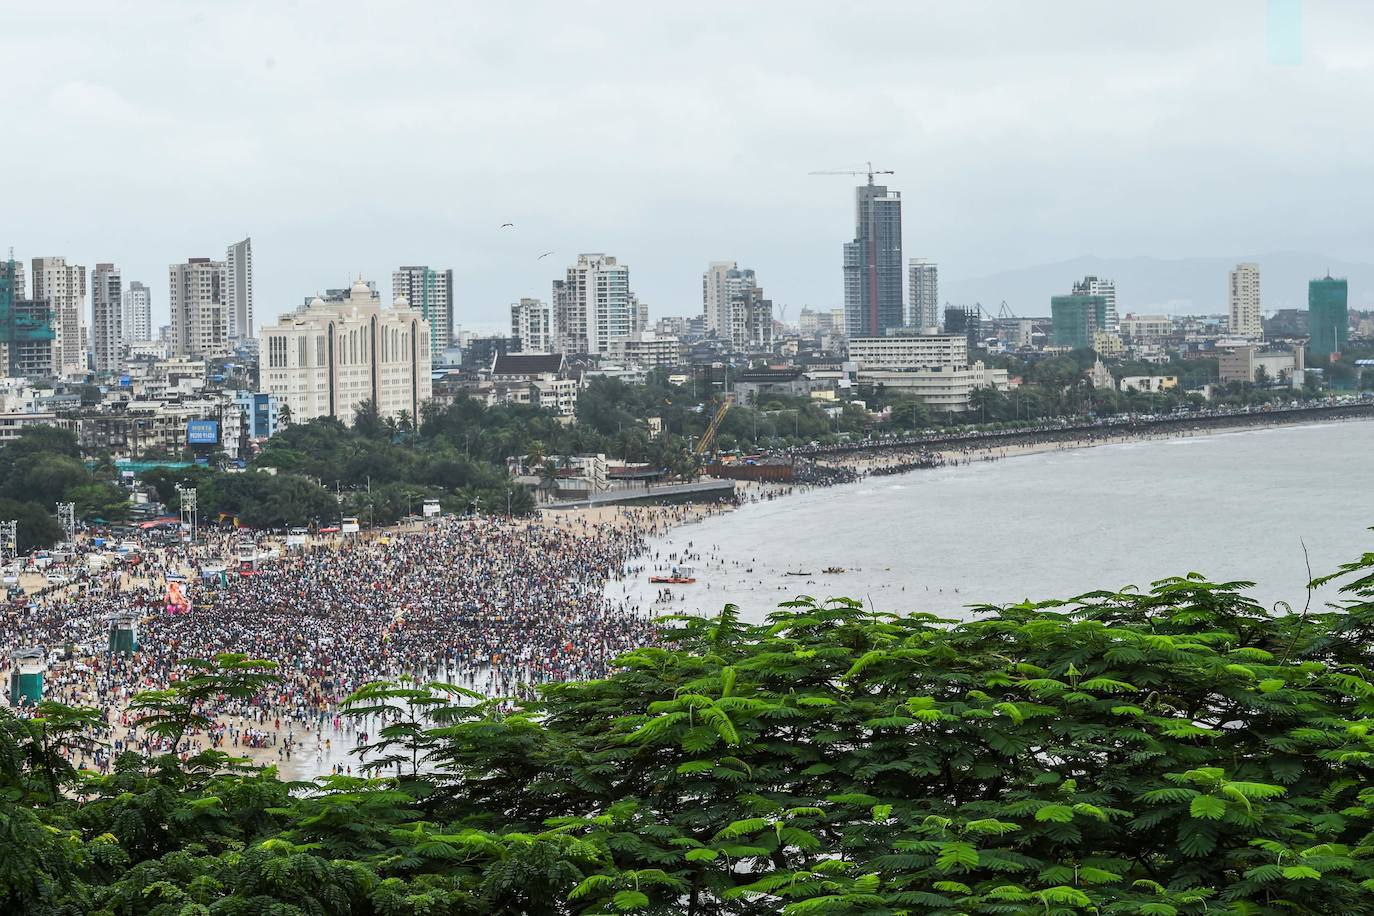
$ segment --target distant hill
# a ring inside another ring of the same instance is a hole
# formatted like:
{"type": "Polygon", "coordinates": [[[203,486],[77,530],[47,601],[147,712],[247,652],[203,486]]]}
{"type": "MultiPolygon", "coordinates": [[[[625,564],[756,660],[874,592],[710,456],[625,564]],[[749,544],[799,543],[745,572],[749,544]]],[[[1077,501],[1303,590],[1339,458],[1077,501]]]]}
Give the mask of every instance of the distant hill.
{"type": "Polygon", "coordinates": [[[1266,313],[1279,308],[1306,308],[1307,280],[1329,273],[1349,280],[1351,308],[1374,308],[1374,264],[1349,262],[1314,254],[1288,252],[1263,255],[1174,259],[1145,257],[1117,258],[1080,257],[1059,262],[1003,271],[982,277],[941,279],[940,300],[957,304],[980,302],[993,314],[1004,299],[1015,314],[1023,316],[1048,316],[1050,296],[1069,292],[1072,282],[1089,274],[1116,280],[1119,313],[1225,313],[1227,306],[1227,274],[1238,262],[1253,261],[1260,264],[1262,307],[1266,313]]]}

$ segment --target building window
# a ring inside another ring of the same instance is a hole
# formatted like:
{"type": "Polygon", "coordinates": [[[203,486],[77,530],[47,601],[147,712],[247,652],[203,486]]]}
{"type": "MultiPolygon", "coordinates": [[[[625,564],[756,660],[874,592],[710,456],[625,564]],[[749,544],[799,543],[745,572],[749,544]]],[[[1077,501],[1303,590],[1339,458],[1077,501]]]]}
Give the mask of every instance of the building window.
{"type": "Polygon", "coordinates": [[[269,338],[269,368],[285,368],[287,361],[286,357],[287,349],[286,337],[278,335],[269,338]]]}

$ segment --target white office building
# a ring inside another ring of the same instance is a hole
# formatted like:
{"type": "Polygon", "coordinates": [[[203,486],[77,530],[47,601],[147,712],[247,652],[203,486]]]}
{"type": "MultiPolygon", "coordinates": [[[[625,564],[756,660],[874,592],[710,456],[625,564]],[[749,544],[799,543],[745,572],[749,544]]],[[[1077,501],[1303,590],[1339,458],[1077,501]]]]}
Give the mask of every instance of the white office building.
{"type": "Polygon", "coordinates": [[[848,350],[849,359],[862,370],[895,370],[964,367],[968,365],[968,336],[961,334],[942,334],[938,335],[892,335],[880,337],[850,338],[848,350]]]}
{"type": "Polygon", "coordinates": [[[251,237],[227,246],[225,262],[225,298],[229,339],[234,342],[254,337],[253,277],[251,237]]]}
{"type": "Polygon", "coordinates": [[[285,315],[261,331],[260,386],[288,410],[292,424],[330,416],[351,424],[361,403],[371,398],[382,417],[398,417],[403,411],[413,420],[419,417],[420,406],[432,396],[431,330],[421,313],[399,297],[390,309],[381,307],[367,283],[360,280],[353,284],[347,299],[329,303],[317,297],[305,309],[285,315]]]}
{"type": "Polygon", "coordinates": [[[113,374],[119,372],[121,361],[121,342],[123,325],[122,304],[123,287],[121,273],[112,263],[96,263],[92,273],[92,321],[91,325],[93,366],[97,374],[113,374]]]}
{"type": "Polygon", "coordinates": [[[511,336],[520,339],[519,353],[550,353],[553,343],[550,322],[550,310],[547,304],[535,298],[522,298],[517,302],[511,304],[511,336]]]}
{"type": "Polygon", "coordinates": [[[991,387],[1003,392],[1009,390],[1009,377],[1006,369],[990,369],[981,361],[969,366],[897,370],[893,369],[860,369],[854,379],[861,384],[881,388],[903,396],[916,398],[933,411],[955,413],[965,412],[970,408],[973,390],[991,387]]]}
{"type": "Polygon", "coordinates": [[[938,275],[938,266],[936,262],[923,258],[911,258],[909,262],[909,306],[906,324],[910,327],[925,333],[938,332],[940,321],[938,275]]]}
{"type": "Polygon", "coordinates": [[[1229,332],[1234,336],[1250,339],[1260,339],[1263,335],[1260,300],[1260,271],[1257,263],[1239,263],[1229,274],[1229,332]]]}
{"type": "Polygon", "coordinates": [[[52,372],[57,376],[84,375],[87,370],[84,307],[86,292],[86,270],[84,266],[68,265],[64,257],[40,257],[32,259],[32,300],[48,300],[55,337],[52,344],[52,372]]]}
{"type": "Polygon", "coordinates": [[[609,354],[612,339],[629,337],[635,323],[634,300],[629,288],[629,267],[617,262],[616,258],[600,253],[579,254],[577,263],[567,269],[565,279],[553,282],[553,314],[555,351],[568,354],[609,354]]]}
{"type": "Polygon", "coordinates": [[[171,317],[171,350],[174,355],[183,355],[198,359],[210,359],[226,355],[230,351],[225,296],[225,263],[202,257],[189,259],[186,263],[169,265],[169,305],[171,317]]]}
{"type": "Polygon", "coordinates": [[[131,281],[123,296],[122,335],[125,343],[152,341],[153,337],[153,329],[151,323],[151,290],[140,281],[131,281]]]}

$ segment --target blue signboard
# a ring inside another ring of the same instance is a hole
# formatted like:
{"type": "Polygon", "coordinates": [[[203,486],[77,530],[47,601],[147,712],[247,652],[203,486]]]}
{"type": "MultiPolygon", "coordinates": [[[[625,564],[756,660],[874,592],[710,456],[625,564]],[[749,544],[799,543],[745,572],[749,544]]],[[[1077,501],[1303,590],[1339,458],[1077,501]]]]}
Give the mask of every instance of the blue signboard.
{"type": "Polygon", "coordinates": [[[191,445],[218,445],[220,441],[219,428],[219,422],[212,420],[192,420],[187,423],[187,442],[191,445]]]}

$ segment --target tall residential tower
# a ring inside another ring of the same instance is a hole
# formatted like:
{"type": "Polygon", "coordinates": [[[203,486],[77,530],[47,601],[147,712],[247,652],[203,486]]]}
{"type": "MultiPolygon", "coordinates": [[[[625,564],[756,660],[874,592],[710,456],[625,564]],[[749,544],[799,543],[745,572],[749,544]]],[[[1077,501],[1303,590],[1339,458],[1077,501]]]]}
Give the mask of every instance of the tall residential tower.
{"type": "Polygon", "coordinates": [[[151,290],[140,281],[131,281],[125,293],[123,305],[123,339],[127,342],[144,342],[153,340],[153,329],[151,323],[151,290]]]}
{"type": "Polygon", "coordinates": [[[909,297],[910,307],[906,323],[910,327],[915,328],[924,333],[930,333],[939,326],[938,265],[932,260],[921,258],[912,258],[909,262],[909,297]]]}
{"type": "Polygon", "coordinates": [[[617,262],[615,257],[599,253],[580,254],[577,263],[567,269],[565,279],[553,282],[553,314],[556,351],[569,354],[609,354],[611,340],[629,338],[635,323],[635,308],[629,286],[629,267],[617,262]]]}
{"type": "Polygon", "coordinates": [[[520,353],[551,353],[552,342],[550,322],[550,310],[547,304],[536,298],[521,298],[518,303],[511,303],[511,336],[520,339],[520,353]]]}
{"type": "Polygon", "coordinates": [[[1260,273],[1258,263],[1239,263],[1229,274],[1229,332],[1235,336],[1257,339],[1263,336],[1260,299],[1260,273]]]}
{"type": "Polygon", "coordinates": [[[431,359],[437,363],[445,350],[450,346],[455,326],[452,270],[440,270],[422,266],[401,266],[392,274],[392,290],[393,300],[403,296],[410,307],[419,311],[427,323],[431,336],[431,359]]]}
{"type": "Polygon", "coordinates": [[[83,319],[86,290],[86,270],[84,266],[68,265],[64,257],[41,257],[32,259],[32,300],[47,300],[51,315],[51,323],[55,336],[52,346],[52,373],[57,376],[85,374],[87,368],[84,323],[83,319]]]}
{"type": "Polygon", "coordinates": [[[229,344],[225,298],[225,262],[202,258],[189,258],[186,263],[169,265],[169,305],[171,317],[172,353],[197,359],[215,358],[229,353],[229,344]]]}
{"type": "Polygon", "coordinates": [[[93,270],[91,291],[93,364],[95,373],[110,375],[118,372],[121,361],[121,345],[123,324],[122,307],[123,290],[121,272],[111,263],[97,263],[93,270]]]}
{"type": "Polygon", "coordinates": [[[736,349],[771,345],[772,340],[772,302],[764,298],[754,270],[738,268],[735,261],[710,262],[703,276],[703,309],[707,331],[736,349]]]}
{"type": "Polygon", "coordinates": [[[227,246],[225,263],[225,302],[227,313],[228,336],[232,342],[254,337],[253,285],[252,251],[251,237],[227,246]]]}

